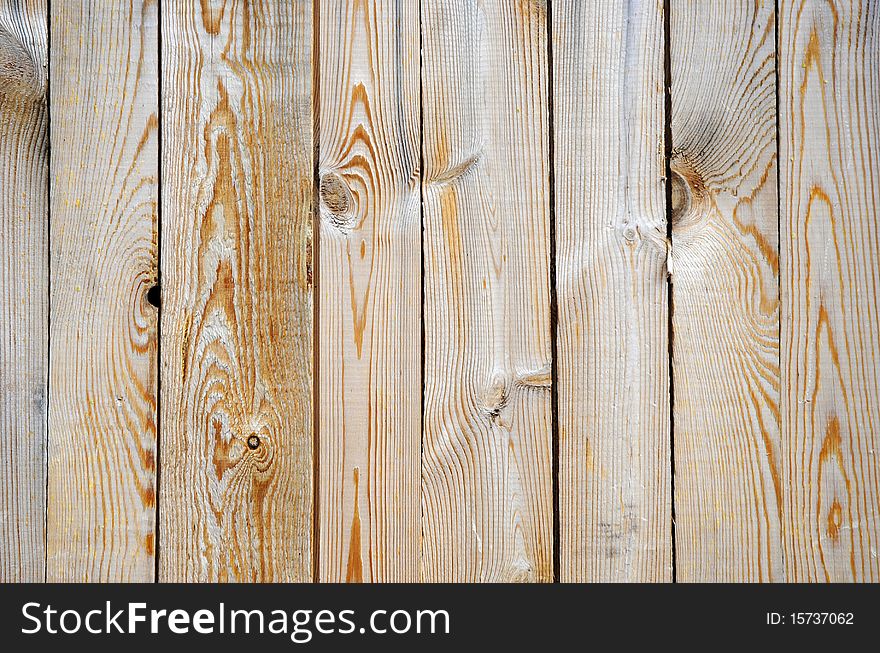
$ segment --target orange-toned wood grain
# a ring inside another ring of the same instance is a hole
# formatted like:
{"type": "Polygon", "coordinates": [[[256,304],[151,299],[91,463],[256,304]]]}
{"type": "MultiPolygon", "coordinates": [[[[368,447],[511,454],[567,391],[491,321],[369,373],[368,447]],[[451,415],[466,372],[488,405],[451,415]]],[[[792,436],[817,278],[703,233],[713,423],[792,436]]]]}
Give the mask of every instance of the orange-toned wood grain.
{"type": "Polygon", "coordinates": [[[45,0],[1,0],[0,5],[0,582],[37,582],[45,579],[45,517],[48,345],[48,212],[47,19],[45,0]]]}
{"type": "Polygon", "coordinates": [[[319,580],[340,582],[415,581],[419,579],[421,408],[421,230],[420,217],[419,26],[418,3],[386,0],[323,0],[320,4],[320,135],[319,398],[319,580]]]}
{"type": "Polygon", "coordinates": [[[544,3],[466,0],[421,2],[422,50],[424,277],[425,384],[422,471],[422,579],[428,581],[548,581],[553,579],[551,387],[549,145],[547,18],[544,3]]]}
{"type": "Polygon", "coordinates": [[[780,523],[785,480],[781,458],[779,422],[779,320],[777,175],[775,77],[775,4],[750,0],[672,1],[670,21],[672,168],[672,237],[669,266],[673,302],[672,329],[674,390],[675,526],[678,581],[784,581],[780,523]]]}
{"type": "Polygon", "coordinates": [[[269,0],[260,3],[196,2],[163,3],[162,18],[163,79],[162,84],[162,286],[160,547],[159,574],[162,581],[309,581],[312,577],[313,462],[312,457],[313,310],[312,241],[313,135],[312,86],[313,6],[307,0],[269,0]]]}
{"type": "Polygon", "coordinates": [[[106,581],[153,581],[155,573],[155,552],[158,310],[146,298],[158,275],[158,74],[158,6],[155,0],[118,4],[93,0],[53,3],[51,19],[51,274],[50,391],[47,529],[47,580],[59,582],[106,581]]]}
{"type": "Polygon", "coordinates": [[[880,578],[880,311],[880,42],[880,6],[872,2],[820,2],[816,0],[781,0],[779,6],[779,133],[781,169],[782,398],[783,452],[780,463],[785,478],[785,568],[790,582],[879,582],[880,578]]]}

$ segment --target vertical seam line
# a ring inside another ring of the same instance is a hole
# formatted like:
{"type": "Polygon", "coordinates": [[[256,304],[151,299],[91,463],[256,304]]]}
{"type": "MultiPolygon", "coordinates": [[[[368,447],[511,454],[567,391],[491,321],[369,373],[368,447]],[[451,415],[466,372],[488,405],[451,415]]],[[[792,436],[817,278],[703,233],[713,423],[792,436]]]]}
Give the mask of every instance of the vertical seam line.
{"type": "MultiPolygon", "coordinates": [[[[779,381],[779,404],[781,408],[783,387],[781,375],[783,370],[782,351],[782,313],[783,307],[781,266],[782,258],[782,225],[781,158],[779,94],[780,86],[779,68],[780,54],[780,34],[779,30],[780,10],[780,1],[776,0],[774,4],[774,65],[775,87],[775,121],[777,170],[776,179],[777,207],[777,251],[779,264],[777,268],[777,314],[779,318],[779,331],[777,336],[779,381]]],[[[788,571],[785,559],[786,554],[785,537],[783,533],[780,538],[780,552],[782,563],[783,582],[788,582],[788,571]]],[[[782,417],[783,413],[780,409],[779,435],[782,440],[782,417]]],[[[784,521],[781,530],[784,534],[784,521]]],[[[778,515],[782,521],[783,515],[778,515]]]]}
{"type": "Polygon", "coordinates": [[[549,263],[551,371],[551,460],[552,506],[552,534],[553,540],[552,549],[553,583],[559,583],[561,576],[561,549],[560,536],[561,530],[559,472],[558,366],[558,308],[556,254],[557,250],[556,237],[556,197],[555,178],[554,55],[552,35],[553,16],[552,7],[552,0],[548,0],[546,16],[547,62],[548,142],[548,189],[549,211],[549,263]]]}
{"type": "Polygon", "coordinates": [[[312,473],[312,531],[311,535],[312,549],[311,572],[313,583],[320,582],[320,381],[320,297],[319,286],[320,248],[320,233],[321,229],[319,200],[320,178],[320,0],[313,0],[312,25],[312,139],[312,158],[313,170],[311,206],[312,240],[311,272],[313,305],[312,320],[312,473]]]}
{"type": "Polygon", "coordinates": [[[44,583],[48,582],[49,539],[48,535],[49,527],[49,446],[50,442],[49,417],[51,410],[51,330],[52,296],[52,215],[51,192],[52,167],[51,124],[51,51],[51,26],[52,18],[51,0],[46,1],[46,62],[47,66],[46,79],[46,133],[47,153],[46,172],[47,170],[46,188],[47,206],[46,253],[47,277],[47,328],[45,344],[46,360],[46,374],[45,378],[46,390],[45,428],[45,449],[43,454],[44,486],[44,583]]]}
{"type": "Polygon", "coordinates": [[[419,18],[419,194],[420,248],[420,363],[420,424],[419,433],[420,439],[419,474],[419,544],[417,554],[417,565],[418,577],[415,581],[421,581],[423,576],[422,563],[422,555],[424,536],[421,495],[422,491],[424,448],[426,387],[425,382],[425,346],[426,342],[425,319],[425,253],[424,249],[425,235],[424,208],[424,114],[423,97],[424,93],[423,82],[424,69],[423,52],[423,15],[422,0],[419,0],[418,6],[419,18]]]}
{"type": "Polygon", "coordinates": [[[162,367],[161,360],[163,303],[161,299],[162,295],[162,232],[163,196],[162,192],[163,182],[163,120],[162,29],[162,0],[158,0],[157,7],[157,100],[158,143],[157,152],[157,240],[157,269],[156,284],[159,290],[159,299],[157,309],[157,334],[156,417],[156,492],[154,570],[154,583],[160,583],[160,549],[162,542],[160,534],[161,484],[160,482],[162,466],[161,455],[161,435],[162,367]]]}
{"type": "Polygon", "coordinates": [[[674,366],[674,285],[668,266],[668,260],[671,255],[673,236],[672,178],[671,161],[673,150],[672,115],[672,103],[671,36],[671,0],[663,0],[664,93],[664,127],[665,177],[664,181],[667,249],[667,323],[669,419],[670,473],[671,540],[672,583],[677,582],[676,510],[675,505],[675,409],[674,366]]]}

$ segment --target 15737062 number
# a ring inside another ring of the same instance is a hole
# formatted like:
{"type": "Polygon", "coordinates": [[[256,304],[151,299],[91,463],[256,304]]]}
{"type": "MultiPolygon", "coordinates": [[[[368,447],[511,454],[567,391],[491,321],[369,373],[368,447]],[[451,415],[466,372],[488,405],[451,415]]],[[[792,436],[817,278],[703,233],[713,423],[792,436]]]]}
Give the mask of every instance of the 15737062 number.
{"type": "Polygon", "coordinates": [[[766,624],[772,625],[853,625],[854,621],[854,614],[850,612],[794,612],[786,614],[775,612],[768,612],[766,615],[766,624]]]}
{"type": "Polygon", "coordinates": [[[795,625],[806,625],[810,624],[815,625],[829,624],[836,625],[851,625],[853,622],[853,613],[815,612],[807,612],[805,613],[790,613],[791,623],[795,625]]]}

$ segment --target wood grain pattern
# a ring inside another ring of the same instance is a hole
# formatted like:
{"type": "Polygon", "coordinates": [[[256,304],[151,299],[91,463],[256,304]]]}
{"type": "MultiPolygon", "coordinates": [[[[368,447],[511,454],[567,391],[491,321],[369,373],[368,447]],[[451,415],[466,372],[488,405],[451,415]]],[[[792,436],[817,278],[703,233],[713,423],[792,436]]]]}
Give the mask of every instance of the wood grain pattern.
{"type": "Polygon", "coordinates": [[[778,237],[775,78],[775,10],[772,2],[745,0],[692,1],[674,0],[671,6],[672,142],[672,237],[670,264],[673,301],[673,336],[676,553],[678,581],[784,581],[780,525],[783,487],[779,427],[779,366],[778,237]]]}
{"type": "Polygon", "coordinates": [[[153,581],[155,569],[156,421],[158,313],[146,296],[158,277],[158,8],[155,0],[118,4],[96,1],[54,3],[51,18],[51,211],[52,255],[50,356],[49,473],[47,520],[47,579],[58,582],[107,581],[153,581]]]}
{"type": "Polygon", "coordinates": [[[47,87],[47,20],[45,0],[1,0],[0,5],[0,582],[37,582],[45,579],[45,512],[48,345],[48,148],[46,91],[47,87]]]}
{"type": "Polygon", "coordinates": [[[162,179],[162,281],[163,285],[161,391],[160,579],[167,581],[308,581],[312,575],[312,228],[311,213],[313,168],[312,73],[312,3],[306,1],[220,2],[206,1],[163,5],[162,179]]]}
{"type": "Polygon", "coordinates": [[[672,567],[666,257],[666,230],[662,8],[657,2],[583,2],[566,0],[553,5],[555,151],[558,325],[560,580],[565,581],[671,581],[672,567]]]}
{"type": "Polygon", "coordinates": [[[880,582],[880,469],[877,458],[880,433],[880,191],[880,4],[869,2],[780,1],[779,84],[781,177],[783,446],[782,466],[786,480],[785,563],[789,581],[880,582]]]}
{"type": "Polygon", "coordinates": [[[320,208],[319,323],[320,558],[319,581],[415,581],[419,580],[421,407],[421,270],[419,84],[419,3],[384,0],[322,0],[320,11],[320,208]]]}
{"type": "Polygon", "coordinates": [[[552,581],[551,349],[549,299],[549,132],[547,97],[546,11],[542,2],[422,1],[423,82],[425,387],[422,492],[422,579],[430,581],[552,581]]]}

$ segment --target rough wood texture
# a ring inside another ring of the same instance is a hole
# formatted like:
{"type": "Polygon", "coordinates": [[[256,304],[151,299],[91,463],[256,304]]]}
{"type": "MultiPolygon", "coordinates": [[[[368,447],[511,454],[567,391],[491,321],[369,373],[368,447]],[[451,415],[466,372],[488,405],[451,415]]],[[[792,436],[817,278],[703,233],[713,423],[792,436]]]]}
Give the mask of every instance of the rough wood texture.
{"type": "Polygon", "coordinates": [[[430,581],[552,581],[551,348],[549,300],[549,129],[548,125],[546,15],[543,3],[463,0],[422,0],[423,82],[425,377],[422,495],[422,579],[430,581]]]}
{"type": "Polygon", "coordinates": [[[46,88],[47,84],[47,21],[45,0],[1,0],[0,5],[0,582],[37,582],[45,579],[45,471],[48,332],[48,173],[46,88]]]}
{"type": "Polygon", "coordinates": [[[418,2],[322,0],[320,10],[320,230],[319,364],[320,518],[320,581],[419,581],[419,483],[421,436],[421,270],[419,86],[419,25],[418,2]]]}
{"type": "Polygon", "coordinates": [[[673,303],[673,335],[676,554],[678,581],[783,581],[780,517],[783,487],[779,429],[779,363],[778,238],[774,20],[774,3],[739,0],[704,2],[673,0],[671,7],[672,134],[672,238],[670,263],[673,303]]]}
{"type": "Polygon", "coordinates": [[[558,326],[560,577],[562,581],[669,581],[672,575],[667,315],[663,60],[663,23],[660,3],[564,0],[553,4],[555,152],[558,326]]]}
{"type": "Polygon", "coordinates": [[[163,5],[162,180],[162,280],[163,286],[161,392],[160,579],[167,581],[308,581],[312,574],[312,331],[311,212],[313,168],[312,123],[312,3],[305,0],[270,0],[260,3],[179,2],[163,5]]]}
{"type": "Polygon", "coordinates": [[[51,18],[51,214],[52,254],[50,358],[49,473],[47,520],[47,579],[60,582],[105,581],[153,581],[155,568],[156,419],[158,311],[146,298],[157,277],[158,155],[158,6],[154,0],[117,5],[100,0],[54,3],[51,18]]]}
{"type": "Polygon", "coordinates": [[[781,0],[779,30],[779,84],[781,179],[783,432],[784,452],[781,463],[786,481],[785,562],[789,581],[880,581],[880,467],[877,460],[880,447],[880,225],[880,5],[872,2],[830,2],[781,0]]]}

